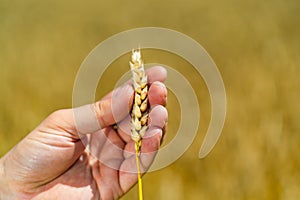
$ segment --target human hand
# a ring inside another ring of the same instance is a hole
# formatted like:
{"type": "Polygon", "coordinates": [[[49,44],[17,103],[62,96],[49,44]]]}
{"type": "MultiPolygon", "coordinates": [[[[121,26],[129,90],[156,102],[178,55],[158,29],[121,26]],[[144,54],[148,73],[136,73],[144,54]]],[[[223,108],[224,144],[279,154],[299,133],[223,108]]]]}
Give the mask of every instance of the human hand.
{"type": "MultiPolygon", "coordinates": [[[[134,92],[131,83],[127,83],[94,104],[72,109],[57,110],[48,117],[0,160],[0,199],[101,199],[105,200],[118,199],[128,191],[137,181],[136,168],[134,153],[134,143],[130,136],[130,111],[133,101],[134,92]],[[91,123],[95,115],[99,126],[91,123]],[[88,113],[81,117],[77,118],[75,113],[88,113]],[[85,109],[93,109],[92,116],[90,112],[84,112],[85,109]]],[[[147,71],[150,88],[148,94],[150,109],[148,123],[149,127],[142,141],[141,154],[141,165],[144,173],[151,164],[160,145],[167,120],[167,112],[165,108],[167,91],[163,83],[166,78],[166,70],[160,67],[153,67],[147,71]]]]}

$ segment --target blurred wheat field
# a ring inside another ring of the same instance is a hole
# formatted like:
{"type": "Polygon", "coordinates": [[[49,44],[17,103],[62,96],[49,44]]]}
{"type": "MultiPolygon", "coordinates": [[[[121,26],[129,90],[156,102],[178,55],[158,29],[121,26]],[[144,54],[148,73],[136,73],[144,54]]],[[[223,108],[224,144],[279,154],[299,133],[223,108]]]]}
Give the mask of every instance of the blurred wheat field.
{"type": "MultiPolygon", "coordinates": [[[[300,160],[299,156],[300,144],[300,106],[299,102],[300,94],[300,67],[299,45],[300,25],[300,2],[296,0],[239,1],[235,0],[223,1],[219,0],[205,1],[154,0],[144,1],[88,1],[84,3],[80,1],[36,0],[19,1],[15,0],[1,0],[0,8],[0,157],[4,154],[33,129],[48,115],[55,110],[72,106],[72,90],[75,77],[81,63],[91,50],[99,43],[112,35],[132,28],[148,26],[157,26],[177,30],[195,39],[207,50],[218,66],[224,80],[227,94],[227,118],[221,138],[209,156],[202,160],[198,160],[198,152],[210,120],[210,100],[206,86],[202,79],[186,61],[167,52],[146,49],[144,53],[145,62],[163,63],[181,72],[192,84],[197,95],[201,112],[201,119],[197,137],[191,146],[180,159],[168,167],[144,176],[144,187],[145,199],[163,199],[168,200],[197,199],[282,199],[291,200],[300,198],[300,160]]],[[[106,71],[98,86],[96,97],[100,98],[114,87],[119,78],[128,70],[129,54],[120,57],[106,71]]],[[[176,135],[180,118],[179,105],[175,95],[169,90],[168,102],[169,124],[164,146],[176,135]]],[[[138,199],[136,187],[121,199],[138,199]]]]}

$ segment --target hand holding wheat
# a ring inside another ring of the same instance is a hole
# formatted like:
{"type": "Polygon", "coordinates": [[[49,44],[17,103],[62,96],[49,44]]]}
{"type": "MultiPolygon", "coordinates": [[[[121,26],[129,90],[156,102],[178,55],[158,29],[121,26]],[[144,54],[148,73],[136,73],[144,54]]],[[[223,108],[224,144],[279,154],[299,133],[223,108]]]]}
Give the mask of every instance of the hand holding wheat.
{"type": "MultiPolygon", "coordinates": [[[[92,131],[90,129],[93,125],[90,120],[94,116],[85,116],[80,119],[80,127],[76,126],[74,119],[74,111],[78,108],[67,109],[56,111],[48,117],[0,160],[0,199],[44,199],[105,199],[109,200],[118,199],[128,191],[137,182],[136,169],[135,155],[125,153],[134,151],[135,141],[131,140],[129,122],[130,114],[127,109],[132,107],[134,90],[131,84],[127,83],[122,87],[117,89],[96,103],[81,108],[93,108],[101,127],[92,131]],[[79,133],[88,135],[87,142],[100,157],[96,159],[86,148],[78,136],[78,129],[90,131],[79,133]],[[118,122],[114,117],[113,108],[118,109],[118,122]],[[124,124],[125,129],[119,127],[114,128],[115,123],[124,124]],[[109,167],[106,162],[113,162],[115,167],[109,167]],[[118,101],[113,101],[114,93],[117,93],[118,101]]],[[[160,67],[153,67],[146,72],[148,78],[147,82],[149,87],[148,96],[149,113],[148,118],[148,127],[142,141],[140,159],[143,173],[150,165],[159,147],[167,117],[167,112],[164,106],[166,102],[166,89],[162,83],[166,77],[166,71],[160,67]]]]}

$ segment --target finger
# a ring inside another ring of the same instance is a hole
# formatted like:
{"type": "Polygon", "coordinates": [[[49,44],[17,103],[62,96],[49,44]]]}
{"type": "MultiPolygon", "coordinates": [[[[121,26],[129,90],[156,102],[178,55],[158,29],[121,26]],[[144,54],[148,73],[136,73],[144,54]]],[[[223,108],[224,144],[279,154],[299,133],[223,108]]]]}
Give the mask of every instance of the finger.
{"type": "Polygon", "coordinates": [[[109,127],[110,128],[106,128],[107,131],[106,132],[107,139],[104,145],[98,158],[102,164],[107,166],[113,169],[118,170],[120,167],[121,163],[123,160],[123,150],[125,145],[124,143],[115,131],[114,129],[109,127]]]}
{"type": "Polygon", "coordinates": [[[167,90],[165,85],[161,82],[156,81],[152,83],[149,89],[148,96],[150,107],[152,107],[156,105],[161,105],[165,106],[167,101],[167,90]]]}
{"type": "MultiPolygon", "coordinates": [[[[149,128],[146,133],[142,141],[140,160],[141,162],[141,172],[144,173],[150,166],[159,148],[162,135],[162,130],[165,126],[168,117],[167,110],[162,106],[155,106],[149,114],[150,121],[149,128]]],[[[123,191],[127,191],[136,183],[137,179],[136,175],[137,171],[136,163],[134,151],[134,141],[131,140],[125,147],[124,152],[124,157],[125,159],[120,168],[120,185],[123,191]]]]}
{"type": "MultiPolygon", "coordinates": [[[[143,153],[149,153],[156,152],[158,149],[163,136],[168,119],[168,113],[165,107],[159,105],[152,108],[150,113],[149,114],[148,125],[148,129],[142,139],[142,143],[141,150],[143,156],[143,153]]],[[[142,158],[142,161],[143,165],[147,167],[148,165],[149,167],[150,163],[144,162],[142,158]]]]}
{"type": "MultiPolygon", "coordinates": [[[[120,166],[123,161],[123,152],[124,144],[113,128],[109,127],[109,128],[104,129],[103,135],[107,138],[103,147],[98,153],[97,155],[92,154],[97,160],[91,164],[93,177],[94,177],[99,190],[102,197],[106,199],[114,199],[118,198],[114,195],[120,196],[122,193],[119,186],[118,179],[118,171],[120,166]]],[[[95,141],[97,144],[97,137],[95,141]]]]}
{"type": "Polygon", "coordinates": [[[160,66],[156,66],[152,67],[146,70],[147,80],[148,78],[148,83],[151,84],[156,81],[163,82],[165,81],[167,77],[167,73],[166,69],[160,66]]]}
{"type": "Polygon", "coordinates": [[[105,165],[115,170],[118,170],[123,160],[123,150],[125,145],[124,143],[112,127],[108,127],[108,128],[103,129],[96,134],[92,134],[91,137],[89,149],[88,149],[91,155],[99,161],[101,162],[101,165],[105,165]]]}
{"type": "Polygon", "coordinates": [[[141,164],[143,167],[143,171],[141,172],[145,172],[148,169],[152,163],[157,153],[161,143],[168,118],[168,114],[166,108],[162,106],[155,106],[150,113],[149,116],[148,124],[149,128],[142,140],[141,153],[141,164]]]}

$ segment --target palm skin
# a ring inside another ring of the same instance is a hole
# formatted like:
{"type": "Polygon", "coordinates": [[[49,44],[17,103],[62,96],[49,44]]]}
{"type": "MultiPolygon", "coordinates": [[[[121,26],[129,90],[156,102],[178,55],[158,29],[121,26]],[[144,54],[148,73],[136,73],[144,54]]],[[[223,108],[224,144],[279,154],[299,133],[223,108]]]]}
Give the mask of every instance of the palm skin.
{"type": "MultiPolygon", "coordinates": [[[[83,118],[79,128],[75,122],[73,109],[60,110],[53,113],[0,160],[0,171],[3,175],[0,184],[0,199],[101,199],[105,200],[118,199],[128,191],[137,181],[136,168],[134,153],[134,143],[130,137],[130,116],[129,111],[131,107],[134,91],[130,84],[126,83],[123,87],[117,89],[118,97],[118,102],[112,102],[113,92],[94,104],[87,106],[93,109],[96,114],[98,122],[101,128],[90,130],[88,118],[83,118]],[[113,103],[117,104],[118,112],[118,121],[114,119],[112,108],[113,103]]],[[[142,142],[141,159],[142,170],[144,173],[151,164],[160,145],[167,118],[167,112],[165,108],[167,91],[162,82],[166,79],[166,71],[160,67],[153,67],[147,71],[150,88],[148,93],[150,106],[149,121],[149,128],[142,142]]]]}

